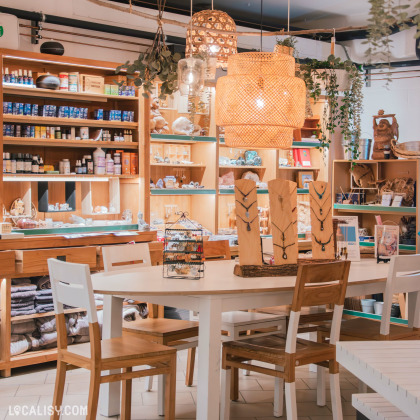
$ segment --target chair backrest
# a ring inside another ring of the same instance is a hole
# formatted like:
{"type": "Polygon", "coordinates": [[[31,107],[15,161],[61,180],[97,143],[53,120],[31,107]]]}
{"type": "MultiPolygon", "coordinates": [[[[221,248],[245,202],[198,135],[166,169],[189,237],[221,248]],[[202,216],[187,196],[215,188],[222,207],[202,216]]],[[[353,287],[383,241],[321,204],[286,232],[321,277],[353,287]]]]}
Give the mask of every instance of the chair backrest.
{"type": "Polygon", "coordinates": [[[336,261],[332,262],[299,265],[289,321],[286,345],[286,353],[295,353],[296,349],[296,338],[299,325],[300,311],[303,306],[316,306],[330,304],[334,305],[334,310],[330,338],[330,343],[335,344],[339,337],[341,321],[350,267],[350,261],[336,261]]]}
{"type": "Polygon", "coordinates": [[[130,268],[144,267],[148,267],[152,265],[148,243],[136,243],[132,244],[128,244],[102,247],[102,252],[104,267],[104,271],[112,271],[130,268]]]}
{"type": "Polygon", "coordinates": [[[415,301],[410,301],[410,305],[414,305],[414,307],[409,307],[410,314],[409,321],[409,327],[420,328],[420,254],[414,255],[403,255],[391,257],[391,261],[384,296],[384,304],[381,321],[380,334],[385,337],[389,336],[390,330],[390,319],[393,294],[398,293],[405,293],[416,292],[416,297],[415,301]]]}
{"type": "Polygon", "coordinates": [[[58,348],[63,349],[67,348],[67,337],[63,305],[67,305],[73,307],[79,307],[85,309],[88,317],[92,357],[100,357],[100,332],[90,274],[89,265],[66,262],[51,258],[48,261],[49,273],[52,291],[54,307],[57,320],[58,348]]]}
{"type": "Polygon", "coordinates": [[[205,259],[207,260],[211,259],[214,260],[218,259],[223,260],[231,260],[231,254],[228,240],[219,240],[215,241],[203,241],[203,251],[205,259]]]}

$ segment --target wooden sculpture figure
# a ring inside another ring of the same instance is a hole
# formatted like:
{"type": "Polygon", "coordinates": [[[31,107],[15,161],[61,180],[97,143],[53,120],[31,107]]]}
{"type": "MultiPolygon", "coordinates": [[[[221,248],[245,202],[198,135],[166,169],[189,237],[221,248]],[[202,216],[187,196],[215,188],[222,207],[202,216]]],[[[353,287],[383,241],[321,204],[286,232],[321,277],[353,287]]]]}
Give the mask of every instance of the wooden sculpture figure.
{"type": "Polygon", "coordinates": [[[396,159],[396,157],[393,153],[391,146],[391,140],[398,140],[399,135],[398,124],[394,114],[384,114],[384,110],[379,110],[378,115],[373,116],[374,142],[372,157],[372,159],[385,159],[384,151],[390,151],[390,159],[396,159]],[[391,124],[387,118],[393,119],[391,124]],[[378,124],[377,122],[377,118],[381,118],[378,124]]]}

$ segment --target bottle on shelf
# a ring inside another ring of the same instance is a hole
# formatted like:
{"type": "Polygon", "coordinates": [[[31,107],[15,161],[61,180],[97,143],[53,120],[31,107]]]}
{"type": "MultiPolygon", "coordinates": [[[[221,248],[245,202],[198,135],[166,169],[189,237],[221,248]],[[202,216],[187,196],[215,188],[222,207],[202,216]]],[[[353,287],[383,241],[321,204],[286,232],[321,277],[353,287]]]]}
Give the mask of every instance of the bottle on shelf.
{"type": "Polygon", "coordinates": [[[29,70],[28,73],[28,85],[33,85],[33,81],[32,70],[29,70]]]}
{"type": "Polygon", "coordinates": [[[105,157],[106,159],[105,153],[102,149],[98,147],[93,153],[94,171],[95,175],[104,175],[105,173],[105,157]]]}
{"type": "Polygon", "coordinates": [[[16,83],[16,79],[14,71],[12,71],[12,74],[11,72],[9,82],[12,83],[16,83]]]}
{"type": "Polygon", "coordinates": [[[28,76],[27,71],[25,68],[23,71],[23,83],[24,85],[28,85],[28,76]]]}
{"type": "Polygon", "coordinates": [[[109,175],[113,175],[114,173],[114,161],[111,156],[111,154],[106,154],[106,174],[109,175]]]}
{"type": "Polygon", "coordinates": [[[80,160],[76,160],[76,164],[75,169],[76,174],[82,174],[82,169],[81,162],[80,160]]]}
{"type": "Polygon", "coordinates": [[[3,82],[8,83],[10,83],[10,74],[8,69],[7,66],[4,70],[3,78],[3,82]]]}
{"type": "Polygon", "coordinates": [[[11,174],[15,174],[17,173],[16,160],[16,156],[15,154],[11,154],[11,174]]]}
{"type": "Polygon", "coordinates": [[[29,174],[33,173],[32,172],[32,156],[31,154],[27,154],[25,155],[24,164],[24,173],[29,174]]]}
{"type": "Polygon", "coordinates": [[[32,165],[31,172],[34,174],[38,174],[39,172],[39,165],[38,158],[35,154],[32,159],[32,165]]]}
{"type": "Polygon", "coordinates": [[[114,175],[121,175],[122,173],[121,156],[121,155],[119,152],[115,152],[117,153],[114,153],[114,175]]]}
{"type": "Polygon", "coordinates": [[[18,153],[18,156],[16,162],[16,172],[17,174],[21,174],[24,173],[24,161],[23,157],[21,153],[18,153]]]}
{"type": "Polygon", "coordinates": [[[17,83],[19,84],[23,84],[23,76],[22,69],[20,69],[18,70],[18,74],[17,83]]]}
{"type": "Polygon", "coordinates": [[[87,166],[86,162],[85,157],[82,158],[81,167],[81,174],[87,174],[87,166]]]}
{"type": "Polygon", "coordinates": [[[45,173],[44,172],[44,165],[42,157],[40,157],[39,160],[39,168],[38,172],[41,174],[45,173]]]}
{"type": "Polygon", "coordinates": [[[93,160],[91,155],[87,155],[86,158],[86,162],[87,174],[94,174],[94,160],[93,160]]]}

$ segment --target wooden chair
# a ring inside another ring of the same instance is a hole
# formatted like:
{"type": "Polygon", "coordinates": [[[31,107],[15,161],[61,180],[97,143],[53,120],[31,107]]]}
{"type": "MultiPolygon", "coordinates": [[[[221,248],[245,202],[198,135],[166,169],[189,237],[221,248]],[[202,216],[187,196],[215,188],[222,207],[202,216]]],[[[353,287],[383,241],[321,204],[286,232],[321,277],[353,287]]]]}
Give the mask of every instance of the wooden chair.
{"type": "MultiPolygon", "coordinates": [[[[223,370],[222,389],[221,419],[228,420],[230,415],[230,392],[231,372],[232,368],[246,369],[276,377],[277,392],[282,391],[282,385],[285,380],[287,420],[297,420],[297,412],[295,378],[295,367],[312,363],[329,367],[331,386],[332,407],[334,420],[342,420],[342,413],[339,380],[338,365],[335,358],[335,344],[339,334],[350,265],[350,261],[339,261],[330,263],[303,265],[299,267],[293,298],[287,335],[279,334],[263,337],[223,343],[222,366],[223,370]],[[306,306],[316,306],[334,304],[334,310],[330,343],[320,343],[299,339],[297,337],[301,307],[306,306]],[[273,368],[245,364],[244,362],[253,360],[274,365],[273,368]]],[[[275,407],[275,416],[280,417],[283,411],[282,402],[284,398],[278,398],[280,406],[275,407]]]]}
{"type": "MultiPolygon", "coordinates": [[[[383,310],[381,321],[372,320],[363,318],[356,318],[343,321],[341,328],[340,341],[412,340],[416,340],[420,339],[420,254],[415,255],[404,255],[392,257],[385,290],[383,310]],[[409,308],[413,315],[410,319],[410,323],[408,327],[400,325],[391,324],[391,310],[393,295],[399,293],[407,293],[409,292],[417,292],[416,300],[413,303],[415,307],[409,308]]],[[[326,342],[330,335],[330,328],[326,325],[318,327],[318,342],[326,342]]],[[[318,372],[318,392],[320,395],[325,394],[325,381],[323,373],[318,372]]],[[[359,390],[366,392],[368,388],[363,383],[359,383],[359,390]]],[[[325,405],[325,398],[323,404],[318,405],[325,405]]]]}
{"type": "Polygon", "coordinates": [[[90,275],[89,265],[63,262],[55,259],[48,259],[48,264],[55,311],[58,337],[57,372],[53,401],[53,407],[57,408],[51,416],[51,420],[58,420],[60,416],[57,409],[62,405],[66,374],[67,369],[84,368],[91,371],[90,381],[87,420],[96,420],[99,391],[100,384],[119,381],[123,382],[122,390],[121,419],[129,420],[131,416],[131,400],[132,378],[166,374],[166,406],[165,419],[175,420],[176,355],[176,350],[169,347],[145,341],[137,337],[119,337],[105,340],[101,340],[100,333],[90,275]],[[87,311],[89,329],[90,343],[76,344],[67,347],[67,336],[63,304],[75,307],[84,307],[87,311]],[[107,371],[113,369],[122,369],[122,373],[101,375],[101,371],[107,371]],[[151,366],[147,369],[133,371],[134,366],[151,366]]]}
{"type": "MultiPolygon", "coordinates": [[[[195,350],[198,344],[198,322],[182,320],[159,318],[148,318],[129,322],[123,321],[123,332],[136,335],[144,340],[172,347],[178,350],[190,349],[195,356],[195,350]]],[[[151,266],[151,262],[148,244],[146,242],[126,245],[108,246],[102,248],[102,252],[105,271],[113,271],[130,268],[143,267],[147,267],[151,266]]],[[[159,383],[158,388],[158,397],[159,415],[163,415],[165,403],[164,397],[165,393],[165,384],[163,376],[161,374],[158,379],[159,383]]],[[[192,357],[187,366],[186,385],[192,387],[195,357],[192,357]]],[[[146,390],[151,391],[153,383],[153,377],[151,376],[146,384],[146,390]]]]}

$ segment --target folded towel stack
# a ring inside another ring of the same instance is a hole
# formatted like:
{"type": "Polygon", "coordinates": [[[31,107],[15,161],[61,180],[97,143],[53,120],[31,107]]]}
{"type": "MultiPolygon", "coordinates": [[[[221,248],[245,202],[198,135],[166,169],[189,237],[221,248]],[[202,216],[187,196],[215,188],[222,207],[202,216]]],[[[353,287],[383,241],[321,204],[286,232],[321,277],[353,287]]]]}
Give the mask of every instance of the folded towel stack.
{"type": "Polygon", "coordinates": [[[29,279],[14,279],[11,286],[11,316],[28,315],[36,313],[35,308],[36,285],[32,284],[29,279]]]}
{"type": "Polygon", "coordinates": [[[52,293],[52,289],[44,289],[40,290],[36,290],[35,305],[35,309],[37,313],[43,313],[53,311],[54,309],[52,293]]]}

